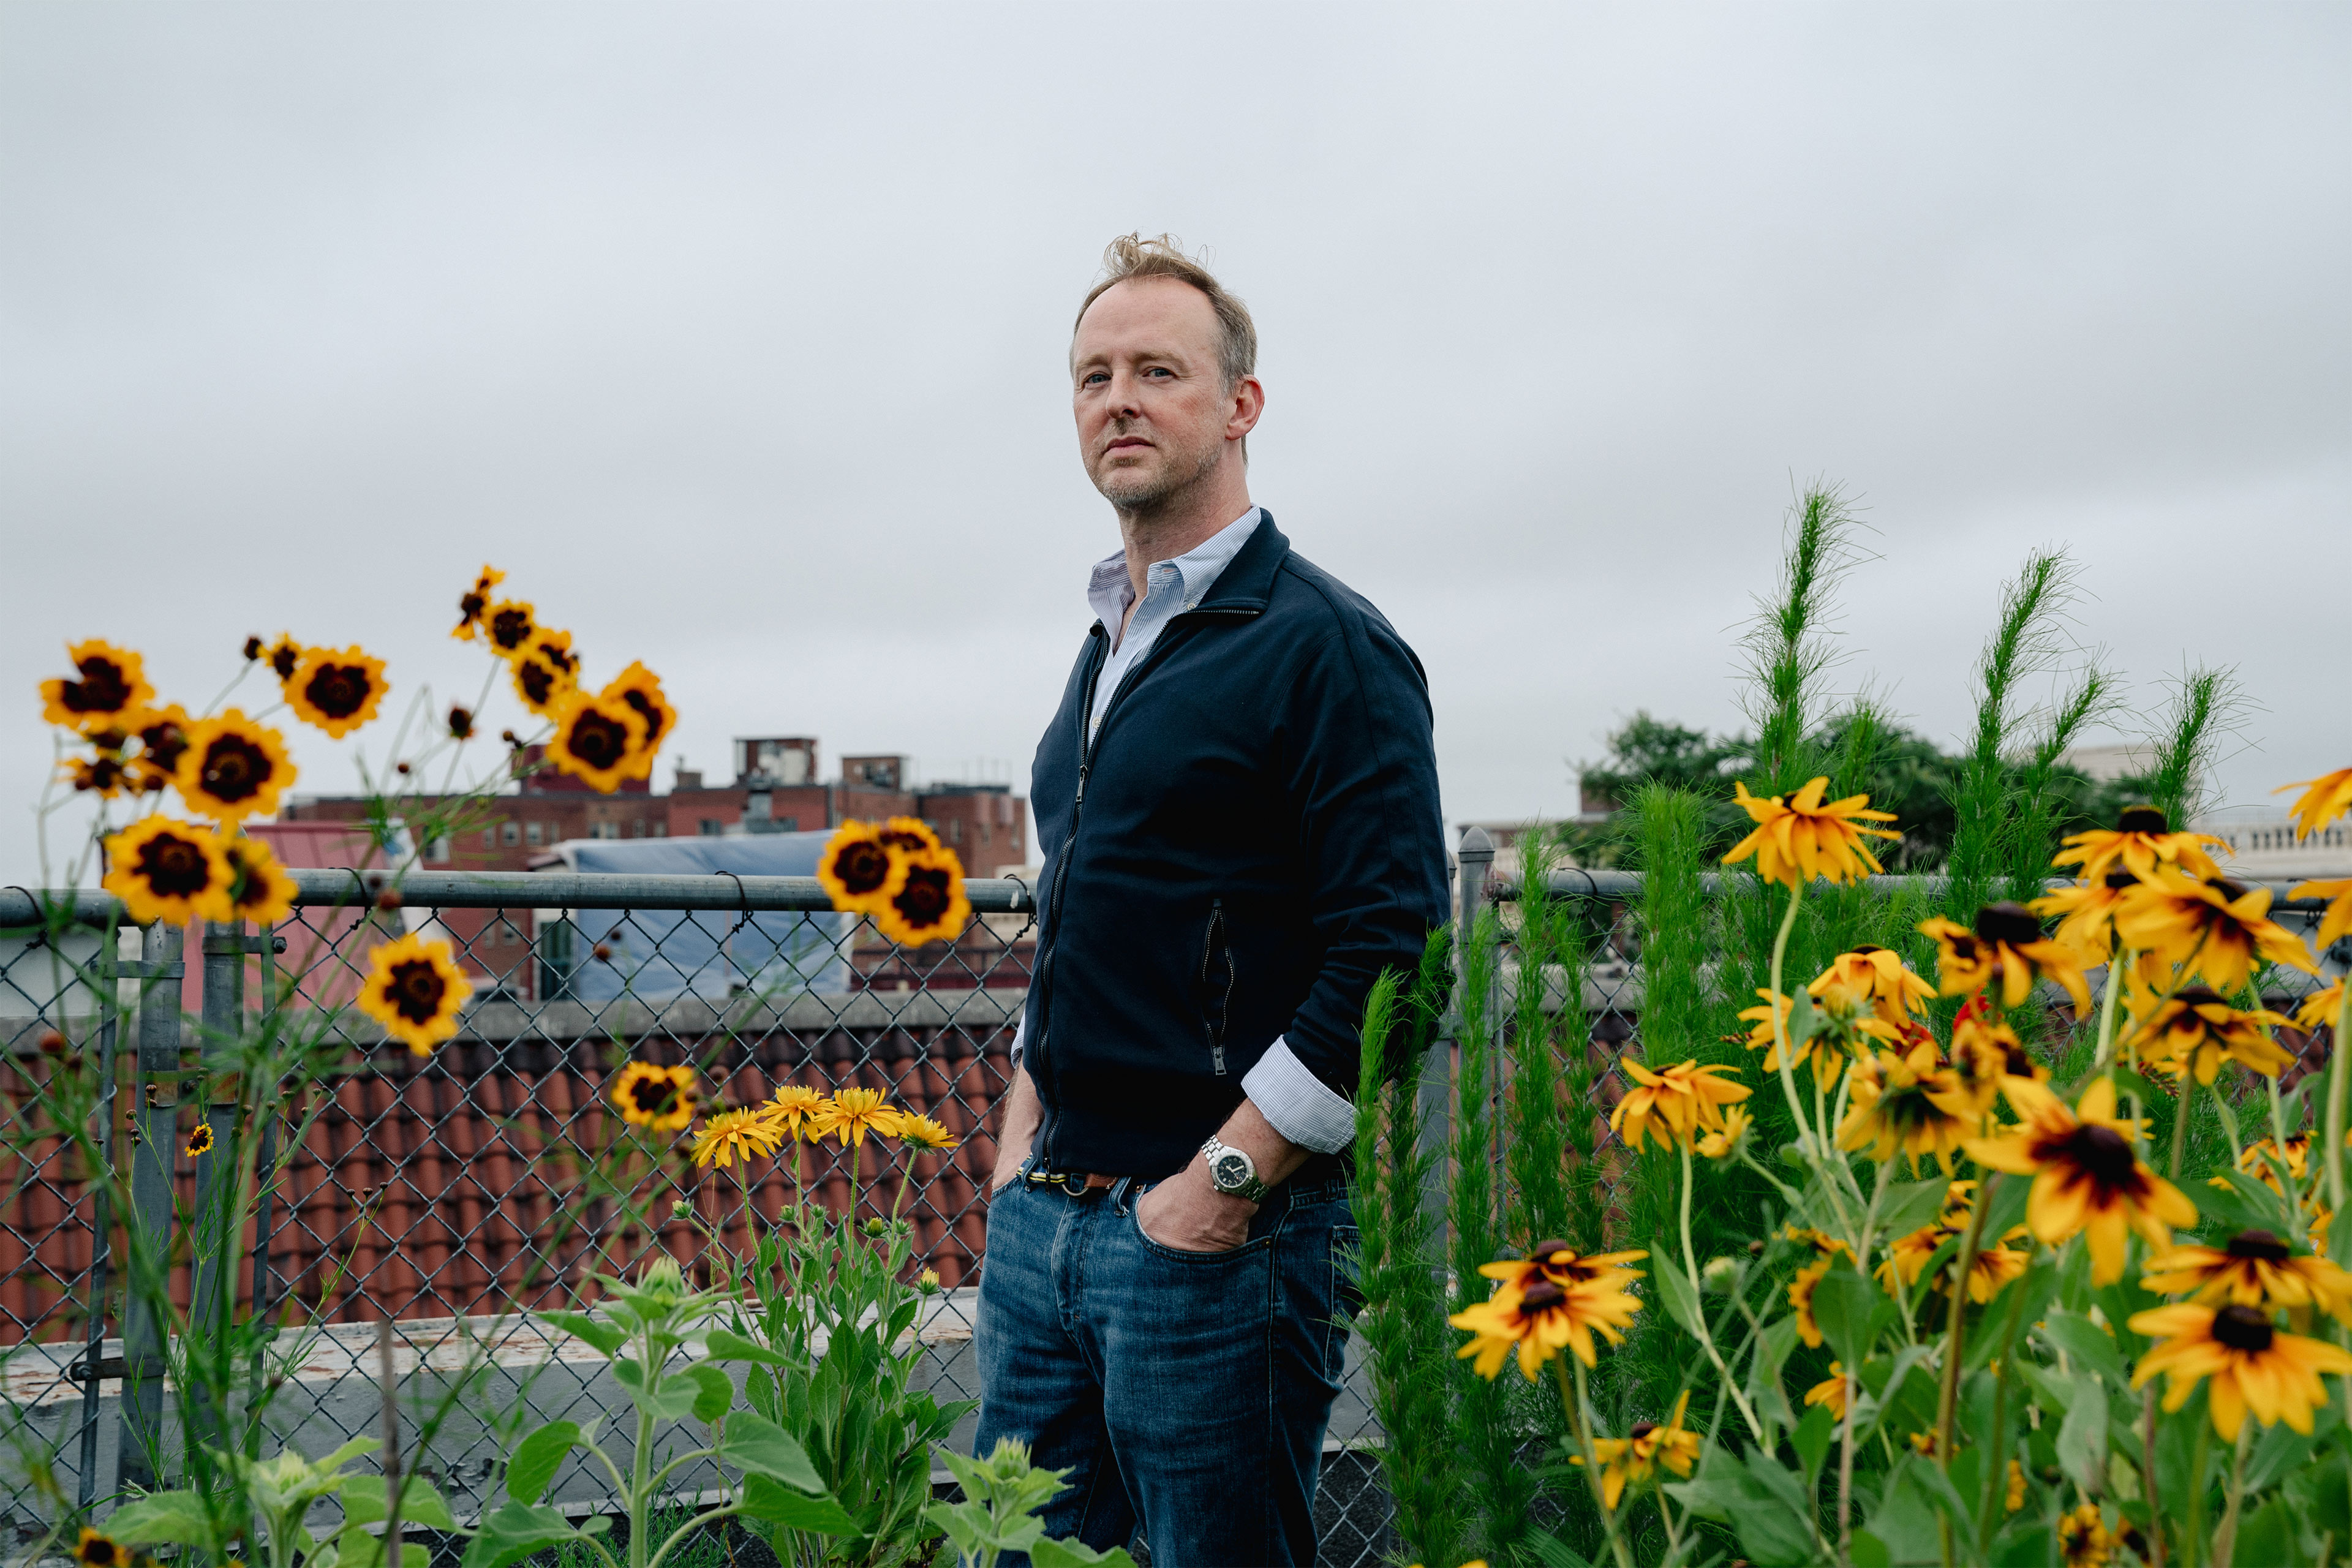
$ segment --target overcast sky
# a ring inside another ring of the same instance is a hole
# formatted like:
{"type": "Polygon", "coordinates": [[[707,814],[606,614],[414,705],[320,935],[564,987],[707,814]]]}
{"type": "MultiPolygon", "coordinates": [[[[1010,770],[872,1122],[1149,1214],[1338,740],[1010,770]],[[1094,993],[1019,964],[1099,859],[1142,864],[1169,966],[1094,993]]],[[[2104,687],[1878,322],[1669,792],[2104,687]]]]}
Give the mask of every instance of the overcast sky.
{"type": "MultiPolygon", "coordinates": [[[[36,875],[30,811],[49,752],[33,688],[84,635],[138,646],[165,696],[200,706],[233,670],[248,631],[369,647],[401,688],[471,695],[482,668],[445,629],[485,559],[585,649],[592,681],[645,658],[684,715],[672,754],[722,774],[730,735],[817,734],[824,752],[906,751],[933,777],[990,765],[1020,783],[1086,626],[1085,568],[1117,539],[1076,458],[1064,358],[1072,313],[1114,232],[1172,230],[1210,259],[1257,316],[1269,408],[1253,441],[1253,490],[1303,552],[1381,605],[1429,668],[1449,820],[1572,811],[1574,763],[1634,710],[1733,728],[1738,626],[1773,573],[1792,486],[1820,475],[1857,497],[1879,556],[1847,584],[1843,681],[1872,680],[1925,733],[1953,742],[2001,582],[2036,543],[2065,544],[2089,569],[2076,634],[2106,648],[2146,703],[2186,661],[2233,665],[2262,709],[2218,784],[2232,804],[2352,759],[2343,627],[2352,623],[2351,7],[2116,6],[0,6],[0,881],[36,875]]],[[[302,731],[303,789],[352,789],[351,749],[302,731]]]]}

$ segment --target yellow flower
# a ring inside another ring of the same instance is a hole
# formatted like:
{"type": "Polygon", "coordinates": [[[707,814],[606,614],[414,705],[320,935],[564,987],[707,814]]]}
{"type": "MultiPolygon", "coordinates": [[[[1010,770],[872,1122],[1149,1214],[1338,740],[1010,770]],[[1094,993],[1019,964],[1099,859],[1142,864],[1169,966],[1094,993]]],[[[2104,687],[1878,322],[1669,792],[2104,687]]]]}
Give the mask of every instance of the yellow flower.
{"type": "Polygon", "coordinates": [[[2127,1041],[2145,1059],[2176,1073],[2193,1072],[2199,1085],[2211,1085],[2223,1060],[2233,1060],[2264,1076],[2275,1077],[2295,1058],[2265,1032],[2288,1022],[2283,1016],[2264,1010],[2238,1011],[2210,987],[2193,985],[2182,989],[2137,1023],[2127,1041]]]}
{"type": "Polygon", "coordinates": [[[1528,1258],[1501,1259],[1479,1266],[1479,1273],[1507,1288],[1523,1290],[1543,1279],[1563,1288],[1598,1281],[1618,1290],[1645,1272],[1628,1266],[1649,1256],[1643,1249],[1590,1256],[1580,1255],[1565,1240],[1539,1240],[1528,1258]]]}
{"type": "Polygon", "coordinates": [[[2324,951],[2336,940],[2352,932],[2352,879],[2333,880],[2312,880],[2290,888],[2289,898],[2325,898],[2331,900],[2312,940],[2315,947],[2324,951]]]}
{"type": "Polygon", "coordinates": [[[2027,1494],[2027,1481],[2021,1464],[2012,1458],[2008,1464],[2008,1479],[2005,1501],[2005,1511],[2014,1513],[2023,1507],[2027,1494]]]}
{"type": "Polygon", "coordinates": [[[2127,891],[2116,917],[2116,931],[2132,947],[2147,950],[2157,961],[2200,976],[2218,991],[2234,994],[2248,988],[2256,956],[2316,974],[2319,968],[2299,940],[2266,917],[2273,897],[2268,888],[2248,888],[2222,879],[2200,881],[2168,874],[2127,891]]]}
{"type": "Polygon", "coordinates": [[[1655,1074],[1627,1057],[1618,1064],[1637,1082],[1612,1112],[1609,1124],[1638,1152],[1645,1135],[1665,1151],[1691,1142],[1699,1130],[1720,1131],[1724,1125],[1721,1107],[1746,1100],[1753,1090],[1713,1075],[1731,1073],[1729,1066],[1684,1061],[1655,1074]]]}
{"type": "Polygon", "coordinates": [[[2176,1412],[2186,1403],[2199,1382],[2210,1379],[2210,1409],[2217,1433],[2225,1440],[2235,1440],[2249,1408],[2266,1428],[2283,1418],[2298,1433],[2311,1434],[2313,1408],[2328,1402],[2321,1373],[2352,1374],[2352,1354],[2322,1342],[2276,1331],[2267,1311],[2234,1303],[2217,1309],[2184,1302],[2134,1314],[2127,1324],[2136,1332],[2162,1341],[2142,1357],[2132,1378],[2137,1388],[2161,1372],[2168,1377],[2163,1409],[2176,1412]]]}
{"type": "Polygon", "coordinates": [[[1880,1281],[1892,1293],[1898,1279],[1905,1285],[1916,1284],[1932,1257],[1955,1232],[1939,1224],[1932,1224],[1894,1240],[1888,1247],[1889,1257],[1875,1271],[1880,1281]]]}
{"type": "Polygon", "coordinates": [[[1810,1347],[1818,1348],[1825,1342],[1813,1310],[1812,1302],[1815,1288],[1831,1268],[1830,1259],[1824,1258],[1798,1270],[1790,1286],[1789,1293],[1800,1338],[1810,1347]]]}
{"type": "Polygon", "coordinates": [[[2296,820],[2299,837],[2311,837],[2352,808],[2352,768],[2346,768],[2312,779],[2281,786],[2273,794],[2299,788],[2305,792],[2290,809],[2290,815],[2296,820]]]}
{"type": "Polygon", "coordinates": [[[1829,1370],[1832,1375],[1809,1388],[1802,1400],[1805,1406],[1827,1406],[1833,1419],[1843,1419],[1846,1406],[1848,1387],[1842,1363],[1833,1360],[1829,1370]]]}
{"type": "Polygon", "coordinates": [[[75,760],[66,766],[58,775],[59,782],[69,783],[77,793],[91,793],[109,800],[140,788],[143,781],[142,775],[113,752],[100,751],[95,757],[75,760]]]}
{"type": "Polygon", "coordinates": [[[836,1137],[845,1145],[858,1145],[870,1131],[877,1137],[887,1135],[900,1112],[887,1104],[880,1091],[859,1088],[842,1089],[813,1117],[812,1132],[813,1138],[836,1137]]]}
{"type": "Polygon", "coordinates": [[[2305,997],[2296,1015],[2297,1026],[2306,1031],[2315,1031],[2320,1027],[2333,1025],[2340,1016],[2343,1007],[2345,982],[2340,979],[2332,984],[2305,997]]]}
{"type": "Polygon", "coordinates": [[[644,720],[644,734],[625,772],[631,778],[650,779],[659,745],[677,722],[677,713],[665,696],[658,677],[640,661],[634,661],[599,694],[601,699],[623,700],[644,720]]]}
{"type": "Polygon", "coordinates": [[[85,732],[120,727],[123,721],[151,701],[154,692],[144,678],[142,656],[97,638],[68,646],[68,653],[79,679],[57,678],[41,682],[45,721],[85,732]]]}
{"type": "Polygon", "coordinates": [[[901,1110],[888,1134],[903,1142],[923,1150],[941,1151],[956,1148],[960,1141],[950,1135],[941,1123],[929,1117],[901,1110]]]}
{"type": "Polygon", "coordinates": [[[283,795],[298,774],[278,730],[247,720],[240,710],[231,709],[216,718],[196,721],[189,728],[175,782],[191,810],[224,823],[238,822],[250,816],[274,814],[283,795]]]}
{"type": "MultiPolygon", "coordinates": [[[[2305,1133],[2289,1137],[2283,1146],[2268,1137],[2248,1144],[2238,1155],[2238,1167],[2252,1174],[2273,1191],[2284,1194],[2268,1156],[2274,1158],[2286,1166],[2291,1175],[2299,1185],[2307,1178],[2311,1136],[2305,1133]]],[[[2226,1178],[2215,1177],[2214,1184],[2227,1185],[2226,1178]]]]}
{"type": "MultiPolygon", "coordinates": [[[[1603,1504],[1613,1511],[1629,1484],[1639,1486],[1648,1482],[1661,1467],[1685,1477],[1691,1473],[1700,1454],[1700,1438],[1682,1426],[1690,1393],[1684,1390],[1668,1425],[1643,1422],[1635,1424],[1627,1439],[1597,1439],[1592,1443],[1595,1456],[1602,1465],[1603,1504]]],[[[1580,1466],[1585,1462],[1583,1455],[1571,1453],[1570,1464],[1580,1466]]]]}
{"type": "Polygon", "coordinates": [[[305,651],[303,646],[292,637],[290,633],[281,632],[279,637],[263,652],[274,674],[283,686],[293,679],[305,651]]]}
{"type": "Polygon", "coordinates": [[[2115,1283],[2123,1275],[2127,1232],[2137,1230],[2153,1247],[2170,1245],[2170,1226],[2194,1225],[2198,1211],[2186,1196],[2136,1158],[2137,1121],[2116,1118],[2113,1080],[2103,1077],[2093,1081],[2072,1110],[2055,1099],[2034,1108],[2024,1126],[2010,1136],[1967,1141],[1969,1155],[1988,1168],[2034,1176],[2026,1215],[2032,1231],[2043,1244],[2054,1247],[2087,1229],[2094,1286],[2115,1283]]]}
{"type": "Polygon", "coordinates": [[[1845,883],[1884,869],[1864,840],[1864,835],[1899,840],[1900,833],[1858,824],[1864,821],[1893,821],[1894,814],[1867,809],[1869,796],[1861,794],[1825,805],[1822,801],[1829,782],[1826,776],[1812,779],[1791,797],[1749,795],[1744,782],[1736,783],[1736,801],[1759,826],[1723,858],[1727,866],[1755,855],[1757,873],[1766,881],[1794,887],[1817,877],[1845,883]]]}
{"type": "Polygon", "coordinates": [[[447,942],[427,940],[413,932],[376,948],[371,955],[371,968],[356,996],[359,1008],[383,1026],[388,1037],[406,1044],[414,1055],[429,1056],[435,1044],[455,1036],[458,1029],[457,1014],[473,988],[452,957],[447,942]]]}
{"type": "Polygon", "coordinates": [[[677,1131],[689,1126],[700,1110],[696,1076],[692,1068],[682,1064],[667,1066],[632,1060],[614,1076],[607,1096],[627,1122],[658,1131],[677,1131]]]}
{"type": "Polygon", "coordinates": [[[818,861],[817,877],[837,910],[877,913],[904,885],[909,869],[906,855],[893,852],[882,840],[880,829],[869,823],[852,819],[845,821],[828,842],[818,861]]]}
{"type": "Polygon", "coordinates": [[[383,676],[384,663],[355,646],[338,651],[316,647],[307,650],[292,679],[286,684],[286,697],[296,716],[338,739],[374,718],[388,687],[383,676]]]}
{"type": "Polygon", "coordinates": [[[1881,1051],[1855,1067],[1849,1088],[1851,1109],[1836,1131],[1839,1148],[1864,1152],[1881,1163],[1902,1153],[1909,1156],[1916,1171],[1924,1156],[1932,1153],[1948,1173],[1952,1156],[1963,1140],[1981,1129],[1984,1118],[1971,1107],[1967,1092],[1950,1068],[1939,1065],[1933,1043],[1922,1041],[1904,1056],[1881,1051]]]}
{"type": "Polygon", "coordinates": [[[505,574],[485,563],[473,587],[460,597],[461,619],[451,634],[454,638],[469,641],[475,640],[488,605],[490,591],[505,578],[505,574]]]}
{"type": "Polygon", "coordinates": [[[880,827],[878,836],[886,847],[910,853],[928,849],[936,850],[944,847],[935,832],[922,819],[908,816],[892,816],[880,827]]]}
{"type": "Polygon", "coordinates": [[[1965,1003],[1953,1022],[1950,1073],[1971,1113],[1980,1119],[1990,1116],[2000,1096],[2013,1077],[2022,1081],[2016,1093],[2033,1093],[2046,1075],[2025,1051],[2017,1036],[1980,994],[1965,1003]]]}
{"type": "Polygon", "coordinates": [[[1696,1150],[1702,1156],[1718,1162],[1727,1161],[1735,1157],[1751,1125],[1751,1118],[1744,1110],[1735,1107],[1723,1113],[1723,1125],[1719,1130],[1706,1134],[1698,1141],[1696,1150]]]}
{"type": "Polygon", "coordinates": [[[2074,998],[2078,1014],[2089,1012],[2090,1002],[2079,956],[2064,944],[2043,937],[2038,918],[2025,907],[2011,901],[1980,907],[1971,929],[1938,916],[1922,921],[1916,929],[1937,941],[1942,994],[1948,996],[1968,995],[1999,981],[2003,1008],[2022,1006],[2038,977],[2054,981],[2074,998]]]}
{"type": "Polygon", "coordinates": [[[1919,1012],[1937,994],[1935,987],[1906,967],[1899,954],[1884,948],[1865,943],[1838,957],[1825,971],[1808,984],[1808,992],[1825,1005],[1858,1010],[1866,1005],[1884,1023],[1899,1026],[1919,1012]]]}
{"type": "MultiPolygon", "coordinates": [[[[1769,1074],[1777,1073],[1780,1064],[1780,1039],[1789,1034],[1788,1024],[1794,1000],[1759,987],[1757,994],[1764,1000],[1761,1005],[1742,1010],[1737,1016],[1752,1026],[1743,1042],[1748,1048],[1767,1051],[1761,1070],[1769,1074]],[[1776,1032],[1774,1013],[1779,1014],[1779,1026],[1776,1032]]],[[[1846,1055],[1834,1031],[1825,1031],[1816,1035],[1801,1048],[1799,1058],[1809,1064],[1814,1076],[1825,1089],[1833,1087],[1843,1068],[1846,1055]]]]}
{"type": "Polygon", "coordinates": [[[134,1554],[97,1530],[85,1526],[80,1531],[79,1542],[74,1554],[75,1561],[85,1568],[130,1568],[134,1554]]]}
{"type": "Polygon", "coordinates": [[[752,1155],[772,1156],[783,1139],[771,1120],[756,1110],[730,1110],[711,1118],[698,1132],[689,1153],[697,1167],[707,1168],[714,1164],[725,1169],[740,1157],[748,1167],[752,1155]]]}
{"type": "Polygon", "coordinates": [[[1504,1285],[1487,1300],[1449,1316],[1448,1324],[1475,1335],[1456,1354],[1474,1361],[1474,1371],[1489,1380],[1497,1375],[1507,1356],[1516,1350],[1520,1369],[1529,1382],[1536,1381],[1539,1368],[1566,1344],[1588,1367],[1597,1364],[1591,1334],[1597,1330],[1612,1345],[1623,1342],[1622,1331],[1643,1303],[1601,1279],[1564,1288],[1541,1279],[1523,1289],[1504,1285]]]}
{"type": "Polygon", "coordinates": [[[572,667],[549,657],[546,634],[535,634],[534,640],[509,660],[512,683],[519,700],[532,712],[545,718],[557,719],[567,700],[579,692],[575,674],[572,667]]]}
{"type": "Polygon", "coordinates": [[[971,919],[971,905],[963,889],[963,871],[955,851],[946,847],[904,853],[905,873],[896,890],[882,900],[873,912],[877,928],[885,938],[903,947],[917,947],[931,942],[956,940],[971,919]]]}
{"type": "Polygon", "coordinates": [[[2318,1307],[2342,1321],[2352,1323],[2352,1274],[2324,1257],[2294,1254],[2287,1244],[2270,1231],[2258,1229],[2237,1233],[2220,1249],[2196,1245],[2179,1246],[2147,1261],[2143,1288],[2158,1294],[2193,1293],[2194,1301],[2206,1305],[2227,1303],[2262,1308],[2318,1307]]]}
{"type": "Polygon", "coordinates": [[[292,878],[287,875],[268,845],[243,836],[221,840],[221,848],[233,874],[226,896],[230,918],[268,926],[290,919],[298,887],[292,878]]]}
{"type": "Polygon", "coordinates": [[[2114,1541],[2103,1525],[2100,1509],[2096,1503],[2084,1503],[2060,1519],[2058,1533],[2063,1568],[2104,1568],[2109,1560],[2114,1541]]]}
{"type": "Polygon", "coordinates": [[[158,921],[180,926],[199,919],[227,919],[226,896],[233,874],[217,837],[206,827],[165,817],[151,816],[104,840],[109,868],[101,882],[104,889],[121,899],[131,920],[139,925],[158,921]]]}
{"type": "Polygon", "coordinates": [[[936,1269],[927,1268],[920,1272],[916,1282],[918,1289],[927,1295],[937,1292],[941,1287],[941,1278],[936,1269]]]}
{"type": "Polygon", "coordinates": [[[199,1121],[184,1146],[184,1152],[189,1158],[198,1157],[210,1152],[215,1144],[214,1130],[209,1121],[199,1121]]]}
{"type": "Polygon", "coordinates": [[[2221,874],[2207,849],[2226,847],[2219,838],[2195,831],[2172,832],[2165,813],[2154,805],[2139,805],[2124,809],[2116,830],[2095,830],[2070,836],[2061,842],[2069,847],[2053,858],[2053,866],[2079,865],[2078,877],[2085,882],[2095,882],[2118,867],[2142,880],[2157,876],[2159,867],[2179,868],[2197,877],[2212,877],[2221,874]]]}
{"type": "Polygon", "coordinates": [[[547,757],[561,771],[579,778],[599,792],[608,794],[617,790],[627,777],[641,743],[646,721],[625,700],[590,695],[576,690],[564,695],[554,710],[555,731],[548,744],[547,757]]]}
{"type": "Polygon", "coordinates": [[[1817,1229],[1791,1226],[1784,1227],[1783,1236],[1787,1240],[1801,1243],[1811,1247],[1818,1258],[1826,1259],[1841,1255],[1851,1256],[1851,1249],[1846,1242],[1817,1229]]]}
{"type": "Polygon", "coordinates": [[[139,787],[144,791],[158,791],[174,782],[191,741],[192,721],[178,703],[160,709],[149,709],[131,717],[126,727],[139,742],[140,751],[134,763],[139,787]]]}
{"type": "Polygon", "coordinates": [[[825,1097],[814,1089],[798,1084],[786,1084],[777,1089],[765,1108],[766,1113],[786,1138],[795,1141],[822,1135],[813,1131],[814,1121],[826,1104],[825,1097]]]}
{"type": "Polygon", "coordinates": [[[483,629],[491,646],[500,656],[511,658],[521,652],[538,630],[533,605],[528,602],[501,601],[488,606],[483,616],[483,629]]]}
{"type": "Polygon", "coordinates": [[[2103,878],[2056,889],[2025,906],[2039,916],[2060,920],[2053,939],[2070,948],[2084,965],[2106,963],[2114,943],[2113,917],[2125,893],[2140,880],[2128,870],[2114,870],[2103,878]]]}

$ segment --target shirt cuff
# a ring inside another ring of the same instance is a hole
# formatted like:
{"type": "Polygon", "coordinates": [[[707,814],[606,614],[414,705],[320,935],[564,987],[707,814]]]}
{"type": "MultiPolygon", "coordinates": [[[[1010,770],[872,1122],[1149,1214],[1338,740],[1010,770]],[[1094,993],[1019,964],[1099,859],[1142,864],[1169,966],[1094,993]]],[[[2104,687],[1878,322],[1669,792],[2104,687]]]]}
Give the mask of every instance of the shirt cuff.
{"type": "Polygon", "coordinates": [[[1355,1136],[1355,1112],[1352,1104],[1331,1089],[1301,1063],[1283,1038],[1279,1038],[1243,1079],[1244,1092],[1273,1128],[1292,1143],[1321,1152],[1335,1152],[1351,1144],[1355,1136]]]}
{"type": "Polygon", "coordinates": [[[1009,1049],[1010,1066],[1016,1070],[1022,1067],[1024,1053],[1026,1023],[1025,1012],[1016,1023],[1016,1029],[1009,1049]]]}

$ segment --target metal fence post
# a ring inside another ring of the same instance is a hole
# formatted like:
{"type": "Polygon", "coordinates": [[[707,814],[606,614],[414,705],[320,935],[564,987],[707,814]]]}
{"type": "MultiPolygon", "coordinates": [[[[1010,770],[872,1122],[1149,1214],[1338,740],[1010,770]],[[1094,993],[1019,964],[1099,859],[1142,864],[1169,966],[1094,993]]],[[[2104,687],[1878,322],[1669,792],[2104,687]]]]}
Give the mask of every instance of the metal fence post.
{"type": "MultiPolygon", "coordinates": [[[[232,1087],[226,1104],[214,1087],[215,1075],[201,1068],[191,1081],[200,1117],[212,1136],[194,1158],[196,1187],[191,1252],[193,1270],[189,1351],[205,1356],[207,1365],[218,1365],[218,1343],[228,1328],[241,1237],[232,1224],[236,1168],[230,1155],[241,1094],[232,1087]]],[[[218,1049],[242,1034],[245,945],[243,922],[206,922],[202,942],[201,1056],[218,1049]]],[[[199,1386],[180,1391],[196,1403],[188,1414],[199,1439],[217,1448],[225,1436],[226,1413],[216,1402],[226,1391],[199,1386]]]]}
{"type": "MultiPolygon", "coordinates": [[[[90,1184],[92,1240],[83,1368],[83,1405],[78,1452],[77,1497],[79,1506],[86,1514],[95,1500],[99,1444],[98,1417],[111,1248],[111,1224],[105,1174],[90,1184]]],[[[113,1167],[117,1070],[116,1055],[121,994],[119,973],[121,931],[110,923],[103,928],[103,940],[96,968],[100,993],[95,999],[100,1020],[100,1068],[96,1136],[102,1172],[110,1173],[113,1167]]]]}
{"type": "Polygon", "coordinates": [[[179,1096],[184,932],[160,921],[142,931],[137,1068],[142,1089],[132,1110],[131,1212],[125,1215],[126,1258],[123,1331],[125,1366],[120,1419],[118,1488],[153,1489],[161,1485],[163,1377],[165,1368],[165,1325],[151,1295],[167,1295],[173,1208],[173,1147],[179,1096]]]}

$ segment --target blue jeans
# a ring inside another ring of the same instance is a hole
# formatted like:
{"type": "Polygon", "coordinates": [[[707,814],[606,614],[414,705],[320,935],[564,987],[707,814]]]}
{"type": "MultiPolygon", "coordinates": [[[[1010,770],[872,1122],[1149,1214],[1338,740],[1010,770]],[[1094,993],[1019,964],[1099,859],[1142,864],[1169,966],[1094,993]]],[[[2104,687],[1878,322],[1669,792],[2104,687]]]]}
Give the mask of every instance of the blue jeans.
{"type": "Polygon", "coordinates": [[[1127,1179],[1081,1197],[1015,1179],[992,1200],[974,1338],[982,1391],[976,1449],[984,1455],[1005,1436],[1027,1442],[1037,1466],[1069,1470],[1066,1488],[1043,1512],[1048,1538],[1076,1537],[1097,1551],[1129,1542],[1141,1519],[1156,1568],[1313,1563],[1317,1551],[1313,1507],[1324,1436],[1340,1382],[1348,1326],[1359,1304],[1352,1271],[1357,1241],[1345,1176],[1321,1159],[1267,1196],[1241,1247],[1215,1254],[1166,1248],[1140,1233],[1134,1208],[1149,1184],[1127,1179]]]}

